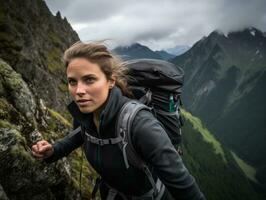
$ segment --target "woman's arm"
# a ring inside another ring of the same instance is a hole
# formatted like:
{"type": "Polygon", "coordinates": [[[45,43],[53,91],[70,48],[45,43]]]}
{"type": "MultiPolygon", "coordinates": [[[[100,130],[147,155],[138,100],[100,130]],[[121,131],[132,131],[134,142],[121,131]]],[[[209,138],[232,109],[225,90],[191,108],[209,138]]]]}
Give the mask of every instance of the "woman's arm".
{"type": "Polygon", "coordinates": [[[51,163],[56,161],[59,159],[68,155],[74,150],[82,145],[83,141],[81,130],[75,134],[70,134],[61,139],[60,139],[53,144],[54,153],[49,157],[43,160],[46,161],[44,162],[51,163]]]}
{"type": "Polygon", "coordinates": [[[145,161],[151,165],[160,179],[164,184],[175,199],[190,200],[201,200],[205,199],[194,179],[190,174],[184,165],[181,158],[175,149],[162,126],[158,120],[154,118],[152,114],[146,111],[140,111],[137,115],[133,123],[132,130],[132,134],[133,144],[137,151],[145,161]]]}
{"type": "Polygon", "coordinates": [[[53,144],[50,144],[48,141],[44,140],[38,142],[34,145],[32,147],[32,153],[34,157],[39,160],[43,160],[48,163],[50,163],[54,162],[63,157],[68,155],[69,154],[75,149],[82,145],[83,141],[82,133],[78,123],[74,120],[73,127],[74,125],[74,129],[73,131],[63,138],[57,141],[53,144]]]}

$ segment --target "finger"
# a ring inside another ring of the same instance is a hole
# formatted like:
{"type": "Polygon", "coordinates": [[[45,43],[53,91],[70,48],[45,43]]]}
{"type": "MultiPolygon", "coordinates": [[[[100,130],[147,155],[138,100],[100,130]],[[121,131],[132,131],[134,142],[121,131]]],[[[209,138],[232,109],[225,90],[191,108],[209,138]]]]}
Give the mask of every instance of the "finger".
{"type": "Polygon", "coordinates": [[[38,148],[37,145],[33,145],[31,149],[32,151],[37,152],[38,152],[38,148]]]}
{"type": "Polygon", "coordinates": [[[47,144],[48,143],[44,140],[37,142],[36,144],[38,148],[39,151],[41,147],[47,144]]]}
{"type": "Polygon", "coordinates": [[[44,158],[44,155],[42,154],[37,153],[33,151],[32,150],[32,155],[37,158],[44,158]]]}
{"type": "Polygon", "coordinates": [[[46,140],[43,140],[39,141],[39,143],[41,146],[49,144],[46,140]]]}
{"type": "Polygon", "coordinates": [[[48,151],[52,149],[52,146],[49,144],[48,144],[44,146],[41,146],[39,149],[39,153],[46,153],[44,152],[48,151]]]}

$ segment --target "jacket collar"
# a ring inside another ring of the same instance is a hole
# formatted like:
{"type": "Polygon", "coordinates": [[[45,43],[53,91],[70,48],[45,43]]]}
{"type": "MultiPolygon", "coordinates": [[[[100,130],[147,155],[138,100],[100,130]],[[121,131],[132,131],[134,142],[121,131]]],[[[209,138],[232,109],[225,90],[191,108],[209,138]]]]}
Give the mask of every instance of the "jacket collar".
{"type": "MultiPolygon", "coordinates": [[[[117,87],[115,86],[110,90],[107,101],[105,105],[100,114],[100,121],[101,119],[100,126],[100,130],[110,130],[111,126],[115,126],[116,120],[116,116],[122,106],[126,101],[126,99],[122,94],[121,90],[117,87]]],[[[68,109],[73,118],[80,124],[87,128],[92,128],[93,124],[93,114],[91,113],[82,113],[74,101],[73,101],[68,105],[68,109]]],[[[101,135],[103,136],[104,135],[103,131],[101,131],[101,135]]]]}

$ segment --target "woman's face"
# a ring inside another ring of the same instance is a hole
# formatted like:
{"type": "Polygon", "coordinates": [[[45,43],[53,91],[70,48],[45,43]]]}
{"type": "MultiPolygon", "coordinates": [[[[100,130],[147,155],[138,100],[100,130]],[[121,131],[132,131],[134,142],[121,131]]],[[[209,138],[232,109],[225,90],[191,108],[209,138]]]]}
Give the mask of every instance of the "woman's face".
{"type": "Polygon", "coordinates": [[[84,58],[73,58],[69,63],[67,70],[68,87],[71,95],[82,113],[90,113],[96,111],[104,104],[107,99],[110,87],[112,87],[114,81],[107,79],[105,75],[100,68],[98,64],[92,63],[84,58]]]}

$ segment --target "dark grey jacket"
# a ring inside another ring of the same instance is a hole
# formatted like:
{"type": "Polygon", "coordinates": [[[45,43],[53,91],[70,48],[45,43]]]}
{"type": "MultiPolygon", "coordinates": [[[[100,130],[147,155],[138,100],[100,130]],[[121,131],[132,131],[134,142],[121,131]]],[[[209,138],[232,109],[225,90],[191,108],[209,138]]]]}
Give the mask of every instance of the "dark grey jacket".
{"type": "MultiPolygon", "coordinates": [[[[194,180],[185,167],[181,158],[173,146],[165,131],[159,121],[149,111],[143,110],[138,113],[133,122],[132,133],[132,140],[135,148],[139,154],[148,164],[154,178],[159,177],[167,189],[165,193],[170,192],[175,199],[200,200],[205,199],[194,180]]],[[[102,146],[88,142],[85,135],[79,133],[71,137],[68,136],[54,143],[54,155],[46,160],[48,162],[53,162],[64,156],[66,156],[72,151],[83,144],[84,151],[87,159],[93,167],[101,176],[105,183],[119,191],[127,195],[139,196],[149,191],[152,187],[143,171],[139,170],[132,166],[126,169],[121,151],[117,144],[110,144],[102,146]]],[[[115,132],[115,125],[119,111],[125,102],[129,101],[128,97],[123,96],[119,88],[114,87],[110,93],[106,104],[100,115],[100,124],[98,133],[93,122],[92,114],[82,114],[74,102],[71,103],[68,108],[74,119],[74,128],[82,125],[87,133],[95,137],[103,139],[112,138],[116,137],[115,132]]],[[[102,200],[106,196],[102,190],[102,200]]],[[[168,199],[166,193],[164,199],[168,199]]]]}

